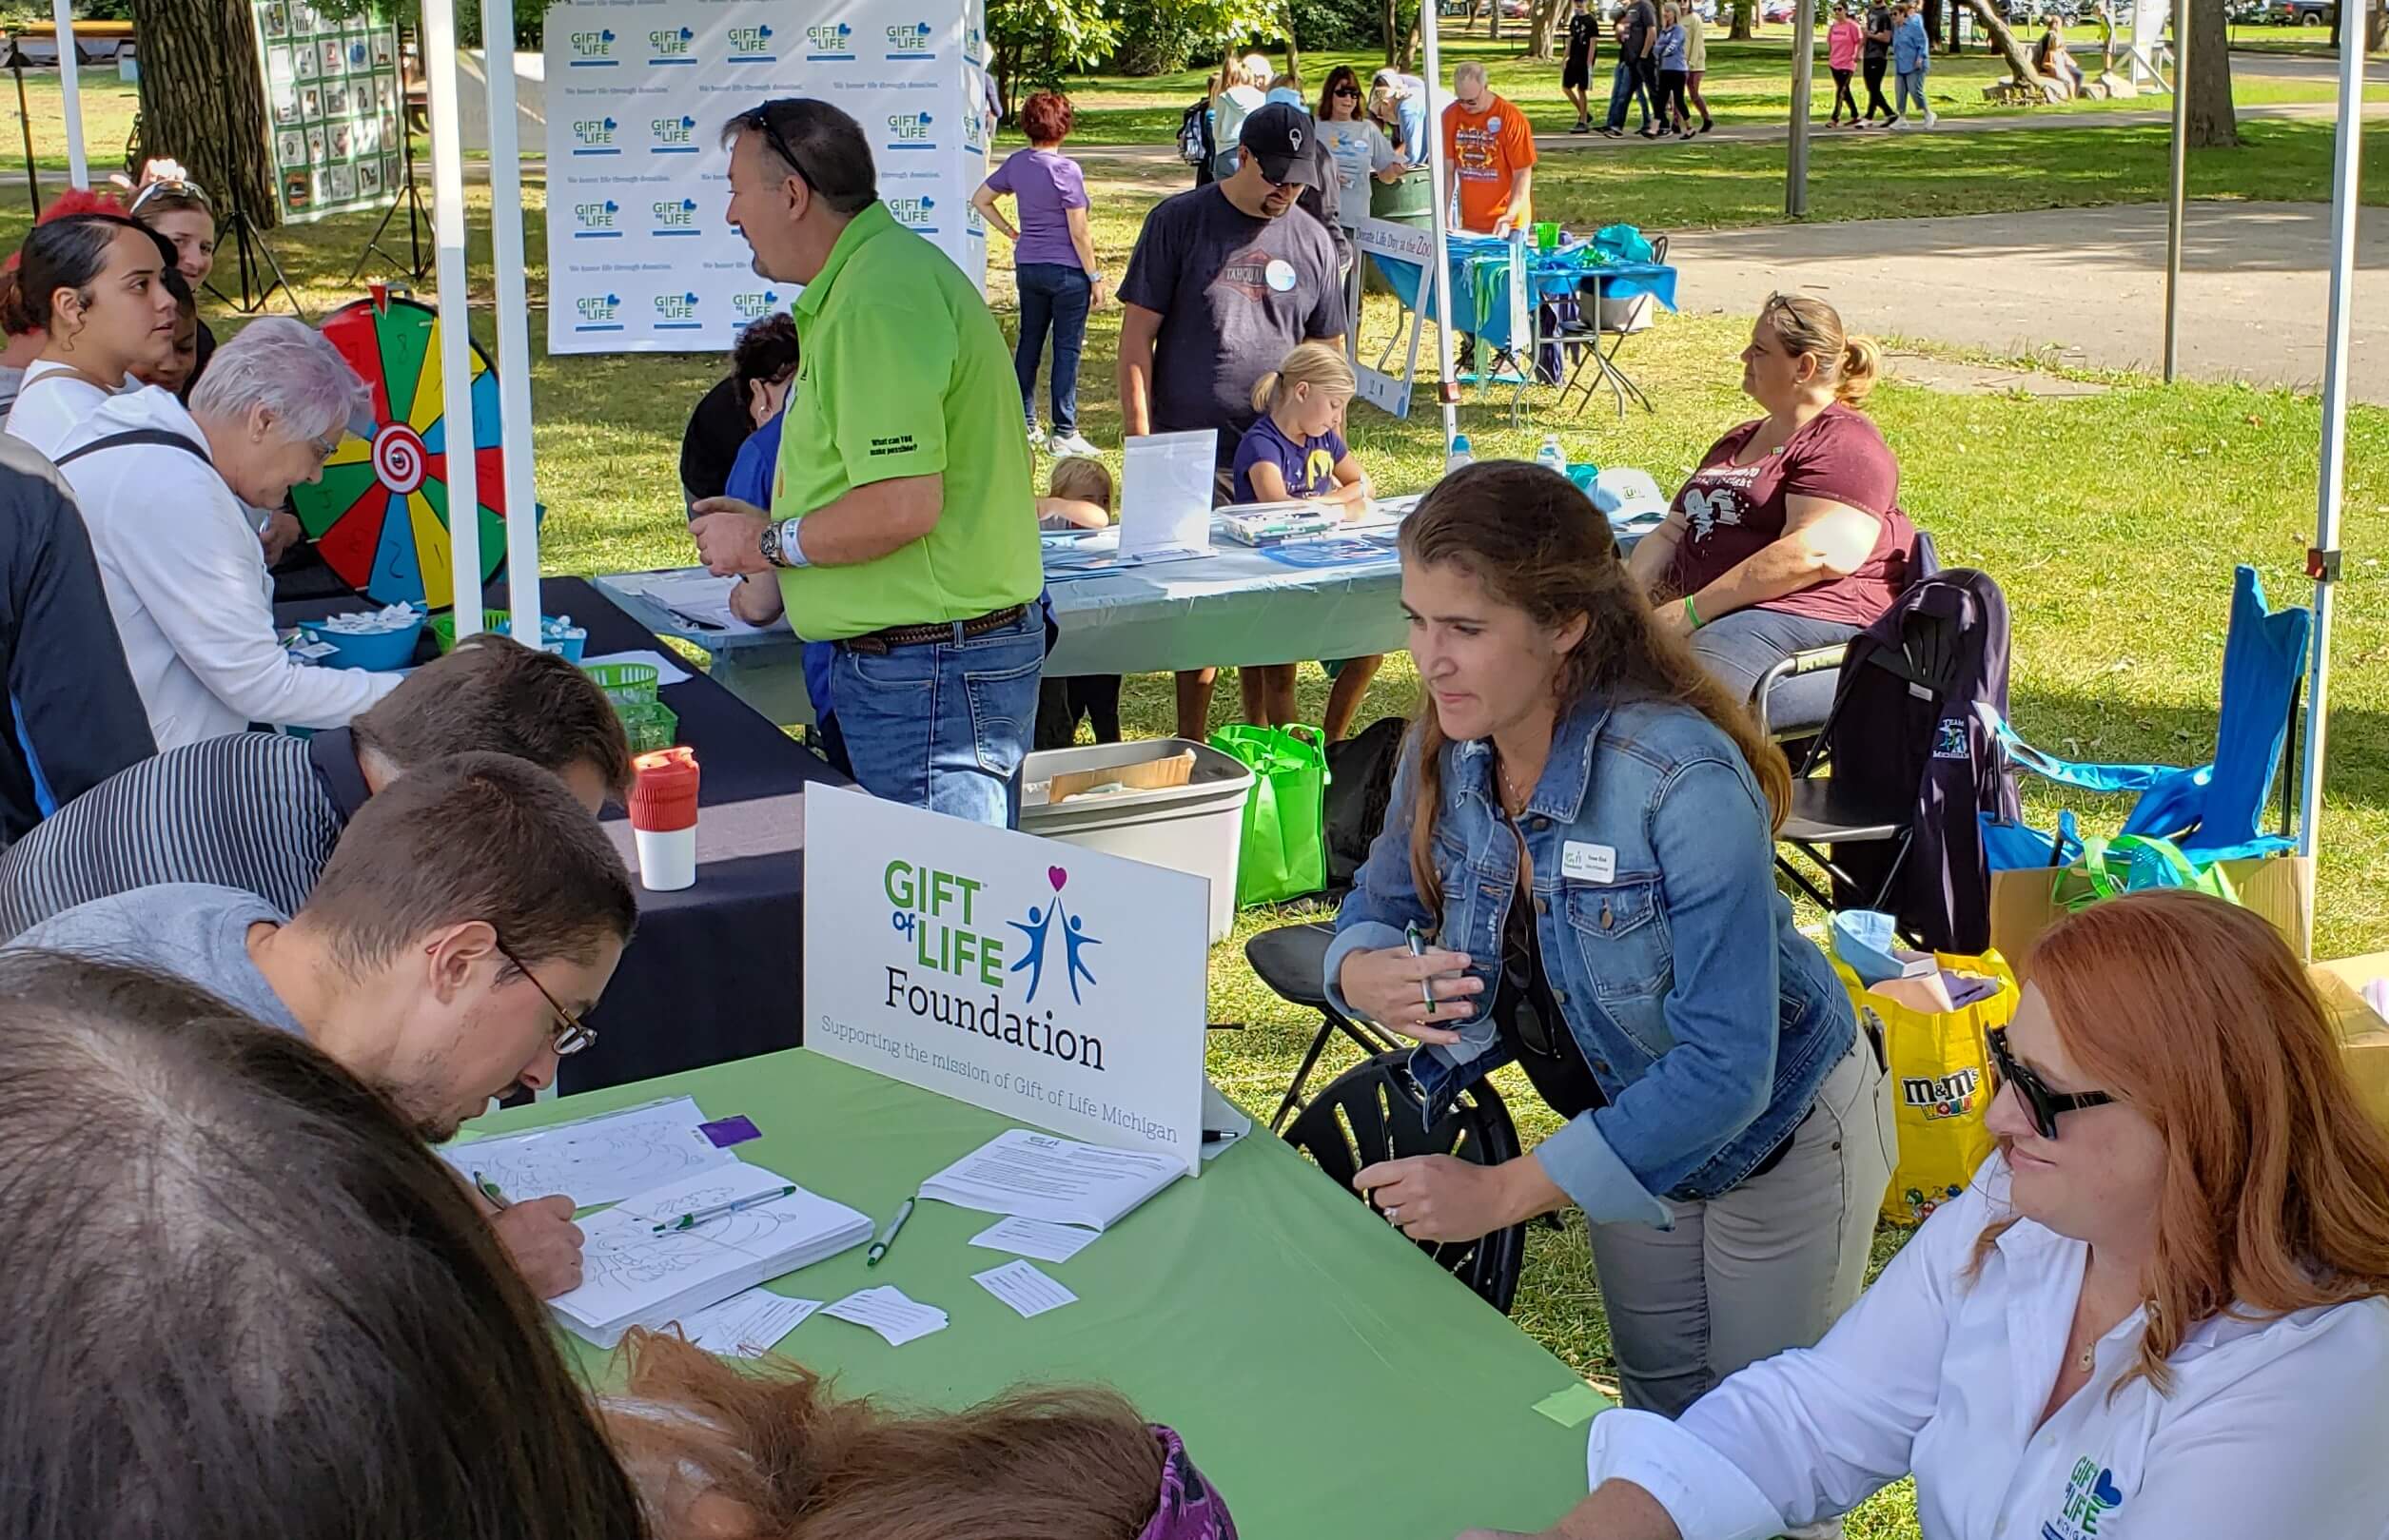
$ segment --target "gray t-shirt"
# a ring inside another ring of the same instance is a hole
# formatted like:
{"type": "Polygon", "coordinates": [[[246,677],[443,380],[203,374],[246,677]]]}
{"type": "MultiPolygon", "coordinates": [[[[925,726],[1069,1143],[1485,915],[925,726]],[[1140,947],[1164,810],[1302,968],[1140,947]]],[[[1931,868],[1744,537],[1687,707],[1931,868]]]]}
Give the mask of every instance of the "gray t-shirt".
{"type": "Polygon", "coordinates": [[[10,944],[9,949],[41,948],[100,961],[142,966],[193,983],[264,1023],[300,1036],[303,1030],[249,958],[246,942],[249,927],[258,922],[286,923],[288,917],[256,895],[235,888],[197,884],[170,884],[145,887],[79,905],[29,928],[10,944]]]}
{"type": "Polygon", "coordinates": [[[1633,0],[1625,18],[1626,34],[1623,45],[1623,51],[1628,61],[1655,65],[1655,58],[1646,60],[1644,56],[1645,44],[1657,26],[1656,12],[1650,0],[1633,0]]]}
{"type": "Polygon", "coordinates": [[[1245,215],[1214,184],[1173,196],[1152,208],[1142,230],[1119,292],[1122,302],[1160,313],[1153,371],[1151,424],[1155,433],[1218,429],[1217,464],[1230,466],[1243,433],[1256,419],[1250,400],[1254,384],[1302,341],[1341,335],[1347,327],[1336,249],[1320,221],[1294,210],[1273,221],[1245,215]]]}

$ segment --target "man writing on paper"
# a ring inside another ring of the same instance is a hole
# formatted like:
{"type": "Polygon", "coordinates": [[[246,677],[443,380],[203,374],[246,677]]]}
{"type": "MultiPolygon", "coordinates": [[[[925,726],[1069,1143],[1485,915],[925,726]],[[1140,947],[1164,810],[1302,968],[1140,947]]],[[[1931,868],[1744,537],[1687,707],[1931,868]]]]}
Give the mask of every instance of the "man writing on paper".
{"type": "MultiPolygon", "coordinates": [[[[1234,175],[1162,201],[1146,219],[1119,291],[1123,306],[1118,387],[1127,436],[1216,429],[1216,464],[1228,471],[1243,433],[1258,417],[1251,400],[1255,384],[1302,341],[1324,340],[1341,348],[1347,322],[1336,252],[1324,229],[1315,220],[1284,218],[1322,171],[1312,150],[1313,124],[1297,108],[1274,103],[1250,113],[1241,130],[1242,160],[1234,175]]],[[[1177,734],[1204,741],[1216,669],[1178,673],[1177,734]]]]}
{"type": "MultiPolygon", "coordinates": [[[[79,906],[29,929],[11,945],[151,968],[199,984],[258,1020],[304,1037],[386,1097],[429,1140],[444,1140],[495,1096],[553,1083],[558,1058],[595,1041],[581,1020],[609,983],[636,915],[623,861],[592,815],[551,772],[509,756],[470,752],[413,769],[368,800],[349,824],[305,906],[292,917],[245,890],[189,883],[146,887],[79,906]]],[[[494,1212],[491,1224],[531,1286],[546,1298],[579,1285],[581,1238],[569,1197],[544,1196],[494,1212]]]]}
{"type": "MultiPolygon", "coordinates": [[[[1044,651],[1041,551],[1010,348],[975,288],[933,244],[901,227],[878,196],[871,148],[855,120],[825,102],[799,98],[771,101],[730,121],[730,221],[750,244],[758,275],[805,286],[793,307],[801,347],[797,379],[786,408],[771,513],[728,497],[695,502],[693,534],[710,570],[775,588],[800,637],[838,644],[831,673],[838,723],[857,780],[874,795],[1000,827],[1013,821],[1011,780],[1032,734],[1044,651]]],[[[735,602],[742,616],[759,622],[773,606],[735,602]]]]}

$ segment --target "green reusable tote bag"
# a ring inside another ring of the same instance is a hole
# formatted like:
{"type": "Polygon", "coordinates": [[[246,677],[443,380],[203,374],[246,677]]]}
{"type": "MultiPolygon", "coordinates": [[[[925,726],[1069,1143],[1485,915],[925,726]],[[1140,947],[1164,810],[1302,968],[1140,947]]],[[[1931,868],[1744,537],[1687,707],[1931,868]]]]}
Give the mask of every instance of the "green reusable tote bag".
{"type": "Polygon", "coordinates": [[[1323,815],[1324,791],[1329,779],[1322,740],[1317,731],[1303,727],[1282,729],[1237,725],[1214,732],[1209,745],[1233,756],[1253,770],[1256,782],[1244,809],[1236,897],[1239,907],[1282,901],[1321,891],[1325,887],[1327,867],[1323,815]]]}

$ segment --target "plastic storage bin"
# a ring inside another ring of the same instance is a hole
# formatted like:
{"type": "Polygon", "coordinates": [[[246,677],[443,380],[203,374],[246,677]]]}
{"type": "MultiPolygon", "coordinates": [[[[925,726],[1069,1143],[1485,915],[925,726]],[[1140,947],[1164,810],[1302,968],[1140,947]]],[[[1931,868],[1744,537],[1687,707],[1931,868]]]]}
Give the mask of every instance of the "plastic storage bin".
{"type": "Polygon", "coordinates": [[[1206,878],[1209,883],[1209,942],[1222,942],[1232,929],[1244,804],[1254,784],[1251,772],[1233,757],[1202,744],[1171,738],[1032,752],[1024,761],[1020,827],[1026,832],[1206,878]],[[1054,778],[1079,772],[1127,770],[1168,760],[1191,751],[1195,758],[1186,785],[1087,792],[1055,804],[1050,800],[1054,778]]]}
{"type": "Polygon", "coordinates": [[[307,638],[333,647],[334,653],[316,660],[321,667],[339,669],[359,669],[374,672],[392,672],[412,665],[424,622],[419,617],[415,624],[399,630],[370,633],[342,633],[325,629],[324,621],[300,621],[297,627],[307,638]]]}

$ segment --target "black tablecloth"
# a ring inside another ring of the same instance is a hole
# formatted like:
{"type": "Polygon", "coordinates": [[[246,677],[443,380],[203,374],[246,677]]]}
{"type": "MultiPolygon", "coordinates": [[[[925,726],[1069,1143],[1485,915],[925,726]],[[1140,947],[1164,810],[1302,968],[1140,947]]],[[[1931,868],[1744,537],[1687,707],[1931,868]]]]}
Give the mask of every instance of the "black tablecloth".
{"type": "MultiPolygon", "coordinates": [[[[689,889],[664,894],[638,888],[639,927],[590,1023],[599,1040],[562,1062],[559,1088],[568,1093],[637,1081],[795,1045],[801,1033],[802,792],[810,783],[849,784],[826,764],[710,678],[690,669],[691,678],[662,690],[661,700],[678,715],[678,741],[695,748],[701,770],[697,882],[689,889]]],[[[567,614],[588,631],[587,656],[661,647],[653,634],[580,578],[552,577],[542,581],[542,608],[547,614],[567,614]]],[[[283,625],[356,607],[353,598],[277,605],[283,625]]],[[[602,816],[636,880],[635,844],[623,810],[610,807],[602,816]]],[[[491,589],[486,602],[501,608],[507,603],[502,586],[491,589]]]]}

